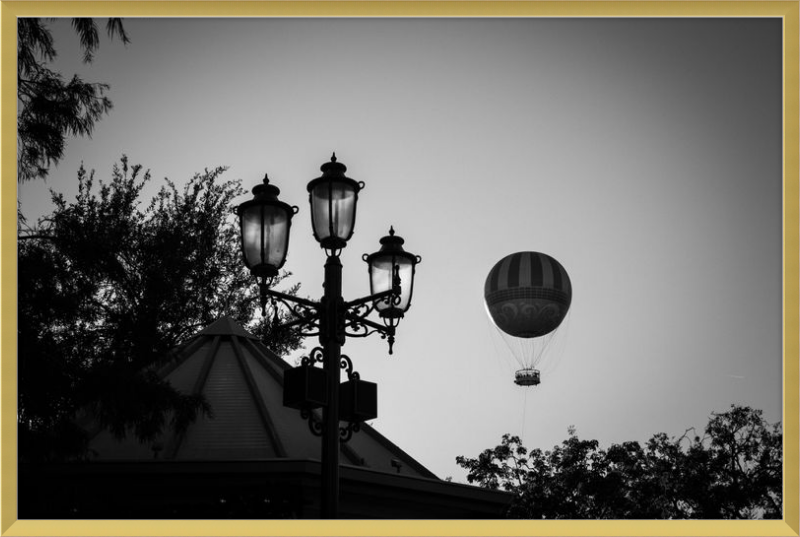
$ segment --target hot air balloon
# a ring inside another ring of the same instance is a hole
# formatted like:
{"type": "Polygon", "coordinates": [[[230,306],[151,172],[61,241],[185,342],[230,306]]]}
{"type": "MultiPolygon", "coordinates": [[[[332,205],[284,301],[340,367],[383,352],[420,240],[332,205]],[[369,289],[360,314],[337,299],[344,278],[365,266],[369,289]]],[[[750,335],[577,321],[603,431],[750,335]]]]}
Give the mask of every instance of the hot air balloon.
{"type": "Polygon", "coordinates": [[[508,344],[522,368],[515,373],[515,383],[522,386],[539,385],[541,372],[537,368],[551,337],[567,315],[572,300],[572,286],[567,272],[559,262],[546,254],[535,252],[518,252],[507,256],[494,265],[487,277],[484,290],[485,305],[489,316],[508,344]]]}

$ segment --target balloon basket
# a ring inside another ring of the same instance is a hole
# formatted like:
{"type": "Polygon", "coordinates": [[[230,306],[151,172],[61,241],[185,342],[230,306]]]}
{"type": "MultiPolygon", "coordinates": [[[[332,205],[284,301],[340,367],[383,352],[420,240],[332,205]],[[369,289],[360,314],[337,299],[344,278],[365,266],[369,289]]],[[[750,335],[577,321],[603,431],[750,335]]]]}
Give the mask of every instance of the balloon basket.
{"type": "Polygon", "coordinates": [[[540,374],[539,370],[531,368],[527,368],[519,370],[515,373],[515,384],[522,386],[534,386],[540,384],[540,374]]]}

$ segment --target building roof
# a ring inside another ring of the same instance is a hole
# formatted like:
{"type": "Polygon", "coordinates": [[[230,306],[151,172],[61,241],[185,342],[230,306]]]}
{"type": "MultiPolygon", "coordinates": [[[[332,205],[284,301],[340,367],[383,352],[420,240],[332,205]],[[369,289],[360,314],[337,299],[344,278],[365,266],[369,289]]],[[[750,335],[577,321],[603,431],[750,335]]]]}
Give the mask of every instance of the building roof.
{"type": "MultiPolygon", "coordinates": [[[[168,430],[154,442],[140,443],[131,435],[119,441],[107,430],[96,431],[88,447],[98,461],[216,461],[321,460],[321,439],[311,433],[308,422],[300,417],[300,411],[283,406],[283,372],[292,367],[272,352],[254,336],[230,317],[223,317],[198,333],[181,347],[175,360],[163,367],[157,374],[185,394],[202,394],[211,406],[212,416],[200,416],[180,435],[168,430]]],[[[421,464],[367,424],[362,424],[360,432],[353,435],[349,442],[341,444],[340,464],[381,472],[436,479],[435,475],[421,464]]]]}

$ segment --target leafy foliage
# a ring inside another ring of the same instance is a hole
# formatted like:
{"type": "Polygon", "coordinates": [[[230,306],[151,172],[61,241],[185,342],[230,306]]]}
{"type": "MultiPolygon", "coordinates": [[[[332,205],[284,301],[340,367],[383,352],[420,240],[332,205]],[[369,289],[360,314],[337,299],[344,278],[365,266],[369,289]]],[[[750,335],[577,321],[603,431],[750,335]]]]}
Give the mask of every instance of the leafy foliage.
{"type": "MultiPolygon", "coordinates": [[[[223,167],[196,174],[181,191],[169,181],[144,208],[139,202],[150,175],[123,157],[113,171],[111,182],[95,188],[94,175],[81,167],[78,173],[78,195],[69,204],[61,194],[53,193],[54,212],[20,237],[18,260],[19,400],[20,454],[32,458],[58,458],[79,455],[85,447],[85,434],[72,422],[77,411],[88,409],[118,437],[130,431],[142,441],[153,439],[168,423],[179,430],[209,407],[201,397],[180,394],[154,372],[170,359],[175,346],[225,314],[232,317],[256,334],[270,333],[269,346],[281,354],[299,347],[302,341],[296,332],[273,329],[274,315],[261,318],[256,287],[242,263],[236,222],[231,210],[232,199],[244,193],[238,181],[222,181],[223,167]]],[[[287,292],[296,293],[298,285],[287,292]]]]}
{"type": "MultiPolygon", "coordinates": [[[[109,88],[108,84],[83,82],[76,74],[67,82],[62,75],[47,68],[46,64],[53,61],[56,56],[52,35],[43,19],[33,18],[18,18],[18,182],[46,177],[50,166],[63,158],[66,136],[91,136],[96,122],[112,108],[112,103],[104,94],[109,88]]],[[[90,18],[74,18],[71,23],[80,40],[84,62],[91,62],[100,42],[96,22],[90,18]]],[[[125,44],[130,41],[119,18],[108,19],[106,27],[109,37],[118,36],[125,44]]]]}
{"type": "Polygon", "coordinates": [[[512,518],[583,519],[723,519],[780,518],[782,497],[782,431],[780,423],[771,425],[762,418],[762,411],[734,404],[728,412],[712,414],[703,437],[689,435],[692,429],[676,440],[663,433],[655,434],[644,446],[635,441],[614,444],[606,450],[600,449],[597,440],[580,440],[572,427],[567,439],[549,451],[527,450],[516,436],[503,435],[501,445],[483,451],[475,460],[460,455],[455,461],[469,471],[467,480],[492,489],[502,488],[516,495],[507,515],[512,518]]]}

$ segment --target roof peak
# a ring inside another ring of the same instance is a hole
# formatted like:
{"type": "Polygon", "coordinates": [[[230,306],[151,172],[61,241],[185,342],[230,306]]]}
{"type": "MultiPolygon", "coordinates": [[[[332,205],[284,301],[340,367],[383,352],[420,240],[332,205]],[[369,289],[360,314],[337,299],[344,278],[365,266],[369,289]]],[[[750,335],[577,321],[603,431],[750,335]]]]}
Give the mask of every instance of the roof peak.
{"type": "Polygon", "coordinates": [[[239,323],[229,316],[223,316],[196,334],[199,336],[231,336],[235,335],[241,337],[258,340],[258,338],[243,328],[239,323]]]}

